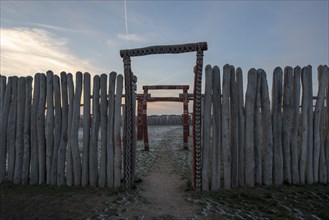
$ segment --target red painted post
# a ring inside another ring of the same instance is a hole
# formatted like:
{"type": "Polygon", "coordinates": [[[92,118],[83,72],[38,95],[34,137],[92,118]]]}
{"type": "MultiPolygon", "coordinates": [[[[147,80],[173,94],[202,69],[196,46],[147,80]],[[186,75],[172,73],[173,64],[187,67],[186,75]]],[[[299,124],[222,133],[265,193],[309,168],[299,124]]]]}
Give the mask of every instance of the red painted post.
{"type": "Polygon", "coordinates": [[[143,123],[142,121],[143,126],[143,130],[144,144],[144,149],[145,151],[149,151],[148,133],[147,124],[147,102],[148,90],[146,87],[144,90],[144,95],[142,103],[143,103],[143,110],[142,114],[143,116],[143,123]]]}

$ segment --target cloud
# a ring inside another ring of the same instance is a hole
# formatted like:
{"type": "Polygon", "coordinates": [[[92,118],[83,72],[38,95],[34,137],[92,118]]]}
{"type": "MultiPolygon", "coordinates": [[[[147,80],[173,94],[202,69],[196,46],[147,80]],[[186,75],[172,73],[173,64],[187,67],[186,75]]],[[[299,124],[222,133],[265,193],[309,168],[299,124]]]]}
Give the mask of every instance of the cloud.
{"type": "Polygon", "coordinates": [[[1,57],[0,73],[6,75],[32,75],[38,72],[45,72],[50,69],[56,73],[63,71],[75,73],[74,72],[79,71],[86,72],[84,71],[92,72],[96,70],[88,61],[75,56],[68,50],[68,40],[52,34],[52,33],[42,29],[32,28],[34,29],[26,28],[1,28],[1,43],[0,41],[1,50],[0,59],[1,57]]]}
{"type": "Polygon", "coordinates": [[[146,40],[146,38],[140,35],[136,34],[118,34],[118,39],[130,41],[141,42],[146,40]]]}

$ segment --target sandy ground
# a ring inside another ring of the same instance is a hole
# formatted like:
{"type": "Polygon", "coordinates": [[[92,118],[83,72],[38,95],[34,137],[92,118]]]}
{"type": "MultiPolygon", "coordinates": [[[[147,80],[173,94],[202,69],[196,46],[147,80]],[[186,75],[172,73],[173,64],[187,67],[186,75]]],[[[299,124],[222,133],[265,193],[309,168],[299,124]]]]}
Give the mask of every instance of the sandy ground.
{"type": "Polygon", "coordinates": [[[329,185],[312,185],[298,186],[286,185],[278,187],[246,188],[227,190],[221,190],[215,193],[198,193],[191,191],[191,137],[188,151],[182,149],[182,127],[178,126],[164,127],[153,127],[149,128],[150,152],[143,151],[143,143],[138,141],[137,160],[137,178],[133,189],[126,191],[114,192],[106,188],[57,186],[39,185],[35,186],[25,185],[16,185],[9,183],[0,184],[0,219],[329,219],[329,185]]]}

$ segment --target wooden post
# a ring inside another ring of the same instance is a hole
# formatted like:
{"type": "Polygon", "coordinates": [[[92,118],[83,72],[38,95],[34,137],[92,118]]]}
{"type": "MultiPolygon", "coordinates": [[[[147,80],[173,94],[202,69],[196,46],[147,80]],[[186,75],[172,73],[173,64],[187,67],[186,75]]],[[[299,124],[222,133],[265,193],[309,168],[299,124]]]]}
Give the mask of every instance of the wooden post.
{"type": "Polygon", "coordinates": [[[308,136],[309,128],[308,124],[309,120],[308,119],[309,115],[308,113],[309,109],[308,105],[309,105],[308,99],[309,100],[309,88],[307,80],[307,76],[308,72],[307,71],[307,67],[302,68],[302,120],[301,118],[302,126],[302,130],[301,139],[302,137],[301,144],[301,152],[299,164],[300,182],[301,184],[305,184],[306,167],[307,163],[308,145],[308,136]]]}
{"type": "Polygon", "coordinates": [[[100,110],[99,101],[99,95],[100,77],[96,75],[94,78],[93,89],[93,98],[92,102],[93,112],[92,124],[91,133],[91,138],[89,152],[89,181],[91,186],[97,186],[98,170],[98,159],[97,161],[98,155],[97,156],[98,150],[98,143],[99,121],[100,119],[99,114],[100,110]]]}
{"type": "Polygon", "coordinates": [[[327,115],[326,135],[325,152],[325,157],[327,164],[327,183],[329,183],[329,82],[327,86],[326,101],[326,117],[327,115]]]}
{"type": "MultiPolygon", "coordinates": [[[[328,72],[324,72],[324,68],[321,64],[318,68],[318,84],[319,82],[318,92],[315,110],[314,117],[314,150],[313,161],[314,179],[314,183],[318,183],[319,182],[319,178],[320,152],[324,152],[323,148],[322,144],[323,128],[321,121],[323,113],[325,96],[326,91],[328,82],[328,72]]],[[[324,169],[323,164],[325,167],[325,161],[323,157],[322,161],[321,166],[321,171],[324,169]]],[[[326,179],[326,175],[324,178],[323,174],[321,178],[322,182],[326,182],[322,179],[326,179]]]]}
{"type": "Polygon", "coordinates": [[[262,178],[264,186],[265,185],[271,185],[273,182],[272,176],[273,164],[273,141],[271,117],[270,102],[268,86],[265,70],[260,69],[258,70],[257,70],[261,76],[261,105],[263,129],[263,147],[262,156],[263,154],[262,162],[263,166],[262,173],[263,178],[262,178]]]}
{"type": "Polygon", "coordinates": [[[13,181],[16,185],[21,183],[22,171],[23,162],[24,144],[24,116],[25,98],[26,82],[24,77],[20,77],[18,81],[18,86],[17,107],[17,117],[16,138],[15,158],[14,177],[13,181]]]}
{"type": "Polygon", "coordinates": [[[189,129],[188,112],[188,103],[189,103],[187,95],[188,93],[187,89],[183,89],[183,94],[184,98],[183,105],[183,148],[186,150],[188,150],[188,143],[189,129]]]}
{"type": "Polygon", "coordinates": [[[248,73],[248,82],[246,94],[246,102],[245,106],[246,112],[245,123],[245,182],[246,186],[251,187],[255,186],[255,170],[254,149],[254,130],[255,128],[254,123],[255,111],[254,113],[255,107],[256,96],[257,88],[257,74],[256,70],[252,68],[248,73]]]}
{"type": "Polygon", "coordinates": [[[27,184],[30,173],[30,167],[31,147],[31,110],[32,90],[32,84],[33,78],[29,75],[26,79],[25,101],[24,110],[25,108],[24,123],[24,153],[23,158],[22,179],[22,184],[27,184]]]}
{"type": "Polygon", "coordinates": [[[135,178],[136,166],[136,158],[137,148],[137,144],[136,121],[136,99],[137,81],[137,76],[132,73],[132,117],[132,125],[133,123],[132,130],[132,142],[131,157],[132,159],[131,164],[131,168],[132,178],[135,178]]]}
{"type": "Polygon", "coordinates": [[[254,124],[255,130],[254,137],[255,141],[254,142],[255,150],[254,154],[255,158],[255,184],[258,185],[262,185],[262,166],[261,155],[262,155],[261,151],[263,148],[262,137],[262,133],[263,131],[261,127],[261,111],[260,113],[261,107],[260,87],[261,83],[261,76],[259,71],[257,71],[257,86],[256,90],[255,107],[254,105],[255,111],[255,122],[254,120],[255,126],[254,124]]]}
{"type": "Polygon", "coordinates": [[[15,153],[15,149],[16,125],[17,105],[17,95],[18,91],[17,90],[18,83],[18,79],[15,75],[15,77],[13,77],[12,88],[12,95],[10,108],[8,122],[7,139],[8,143],[8,179],[9,181],[13,181],[14,175],[15,153]]]}
{"type": "Polygon", "coordinates": [[[230,84],[231,66],[227,64],[223,66],[223,84],[222,105],[222,146],[224,174],[224,186],[226,189],[231,188],[231,156],[230,135],[230,111],[229,113],[230,105],[229,101],[230,95],[230,84]]]}
{"type": "Polygon", "coordinates": [[[121,167],[122,169],[121,162],[122,164],[121,157],[121,107],[122,99],[123,81],[123,77],[120,73],[117,77],[117,84],[115,100],[115,104],[114,123],[114,174],[114,187],[115,189],[120,187],[121,175],[121,167]]]}
{"type": "Polygon", "coordinates": [[[47,100],[47,113],[46,132],[47,132],[46,139],[46,171],[47,179],[46,177],[47,184],[51,184],[51,168],[52,160],[54,145],[54,114],[53,93],[53,72],[51,71],[47,71],[47,100]]]}
{"type": "Polygon", "coordinates": [[[283,164],[282,141],[282,116],[281,112],[282,100],[282,70],[280,67],[276,67],[273,73],[272,99],[272,104],[273,138],[274,155],[273,160],[273,170],[274,184],[279,185],[283,184],[283,164]]]}
{"type": "Polygon", "coordinates": [[[309,104],[308,107],[309,108],[308,113],[309,114],[308,121],[308,127],[309,125],[308,132],[308,145],[307,156],[308,154],[307,162],[308,166],[307,171],[307,183],[309,184],[313,184],[314,182],[313,163],[313,155],[314,150],[313,143],[313,124],[314,120],[313,103],[313,97],[312,78],[312,68],[309,64],[306,68],[307,73],[306,75],[307,79],[307,83],[309,88],[308,93],[309,91],[308,100],[307,100],[309,104]]]}
{"type": "Polygon", "coordinates": [[[114,186],[114,139],[113,135],[114,123],[114,119],[115,99],[115,85],[117,73],[116,72],[112,72],[110,73],[109,82],[109,87],[108,91],[109,95],[108,107],[107,109],[108,113],[107,128],[107,138],[108,136],[107,145],[107,186],[113,188],[114,186]]]}
{"type": "Polygon", "coordinates": [[[238,108],[238,94],[237,83],[235,75],[235,70],[234,66],[231,66],[230,88],[230,113],[231,121],[230,119],[231,126],[230,124],[231,129],[230,133],[231,137],[231,142],[232,164],[232,187],[234,188],[238,187],[238,166],[239,162],[238,157],[238,108]]]}
{"type": "Polygon", "coordinates": [[[136,121],[138,121],[137,134],[137,140],[142,140],[143,138],[143,131],[142,114],[143,110],[142,101],[143,100],[142,97],[138,97],[137,102],[138,100],[137,110],[138,108],[138,117],[137,115],[138,120],[136,121]]]}
{"type": "Polygon", "coordinates": [[[61,82],[62,94],[61,99],[62,97],[62,113],[61,111],[62,117],[62,123],[60,144],[58,150],[57,176],[57,185],[63,185],[64,183],[65,171],[65,163],[66,151],[68,140],[68,93],[67,80],[67,76],[65,72],[61,72],[61,82]]]}
{"type": "Polygon", "coordinates": [[[238,115],[238,162],[239,160],[238,167],[238,182],[239,186],[243,186],[245,185],[244,176],[244,158],[245,154],[244,149],[245,149],[244,140],[244,130],[245,126],[244,113],[244,102],[243,81],[242,72],[241,68],[237,68],[236,70],[237,90],[238,95],[237,95],[238,115]]]}
{"type": "Polygon", "coordinates": [[[284,70],[284,81],[283,102],[283,106],[282,133],[282,137],[283,159],[283,178],[284,182],[286,182],[290,184],[292,182],[291,177],[291,152],[290,148],[291,136],[292,112],[292,105],[293,79],[293,71],[292,67],[286,67],[284,70]]]}
{"type": "Polygon", "coordinates": [[[72,186],[73,182],[73,160],[72,155],[71,136],[72,124],[73,108],[74,92],[74,88],[73,77],[71,73],[70,72],[67,76],[68,92],[68,129],[67,136],[68,140],[67,157],[67,174],[66,172],[67,178],[67,184],[68,186],[72,186]]]}
{"type": "Polygon", "coordinates": [[[87,72],[84,73],[84,77],[83,84],[84,82],[83,91],[84,91],[83,95],[84,99],[83,112],[83,148],[82,169],[82,186],[86,186],[88,184],[89,180],[89,156],[90,136],[90,98],[91,94],[90,85],[91,84],[90,79],[90,74],[87,72]]]}
{"type": "Polygon", "coordinates": [[[105,74],[101,74],[100,79],[101,100],[100,107],[100,117],[101,137],[101,147],[100,166],[99,179],[98,183],[100,187],[104,187],[106,185],[107,175],[107,140],[107,110],[108,106],[107,93],[107,75],[105,74]]]}
{"type": "Polygon", "coordinates": [[[143,117],[142,115],[143,119],[142,118],[143,122],[143,131],[144,145],[144,149],[145,151],[149,151],[148,133],[147,122],[147,103],[148,89],[144,89],[143,106],[143,117]]]}
{"type": "Polygon", "coordinates": [[[205,87],[204,105],[203,126],[203,135],[202,166],[202,191],[209,191],[209,157],[214,154],[210,150],[211,122],[211,118],[212,96],[212,84],[213,78],[212,67],[208,64],[205,69],[206,78],[205,87]]]}
{"type": "Polygon", "coordinates": [[[40,78],[40,92],[38,105],[37,114],[37,129],[38,149],[39,169],[39,184],[44,184],[46,181],[46,149],[45,128],[45,114],[46,94],[46,75],[41,73],[40,78]]]}
{"type": "Polygon", "coordinates": [[[61,107],[60,86],[60,81],[59,76],[55,75],[53,77],[53,86],[54,96],[55,106],[54,127],[54,144],[52,160],[51,167],[51,184],[56,186],[57,182],[57,175],[58,155],[58,151],[61,139],[61,131],[62,127],[61,124],[62,116],[61,107]]]}
{"type": "Polygon", "coordinates": [[[291,132],[291,163],[292,179],[292,183],[295,184],[299,184],[300,182],[300,178],[298,164],[299,157],[298,148],[298,135],[299,123],[300,117],[299,119],[300,94],[300,90],[301,84],[300,86],[301,74],[301,68],[297,65],[294,69],[293,84],[292,108],[293,113],[292,117],[293,125],[291,132]]]}
{"type": "Polygon", "coordinates": [[[39,170],[38,149],[37,128],[37,115],[38,107],[40,92],[40,81],[41,75],[42,74],[38,73],[35,76],[34,80],[33,95],[33,101],[31,111],[31,169],[30,180],[30,184],[37,184],[38,182],[39,174],[39,170]]]}
{"type": "Polygon", "coordinates": [[[3,103],[2,116],[0,126],[0,182],[1,184],[4,180],[5,182],[6,165],[7,145],[7,131],[9,114],[11,98],[12,94],[12,83],[13,77],[9,77],[8,79],[8,83],[6,87],[5,92],[3,99],[3,103]]]}
{"type": "Polygon", "coordinates": [[[213,134],[212,157],[212,167],[211,186],[211,190],[213,191],[217,191],[220,189],[221,183],[221,131],[222,133],[221,126],[221,87],[220,74],[220,70],[218,66],[214,66],[212,70],[213,74],[213,109],[213,134]]]}
{"type": "Polygon", "coordinates": [[[82,73],[77,71],[76,76],[76,89],[74,97],[73,107],[72,122],[71,132],[70,133],[71,139],[70,143],[71,143],[72,156],[73,160],[74,176],[74,184],[76,185],[80,185],[81,183],[81,162],[79,146],[78,133],[79,128],[80,112],[80,104],[82,88],[82,73]]]}

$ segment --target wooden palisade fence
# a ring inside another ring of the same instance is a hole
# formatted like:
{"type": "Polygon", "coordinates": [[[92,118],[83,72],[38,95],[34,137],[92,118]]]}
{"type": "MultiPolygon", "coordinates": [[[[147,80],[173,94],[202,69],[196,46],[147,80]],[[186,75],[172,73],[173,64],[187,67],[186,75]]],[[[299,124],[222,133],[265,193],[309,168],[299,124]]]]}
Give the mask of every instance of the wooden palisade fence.
{"type": "Polygon", "coordinates": [[[19,184],[29,184],[76,185],[107,186],[111,188],[119,188],[121,181],[121,169],[122,165],[121,154],[121,104],[123,85],[123,77],[112,71],[109,76],[105,74],[93,76],[93,95],[91,95],[91,81],[90,74],[77,72],[73,82],[73,75],[63,72],[58,76],[49,71],[45,74],[38,73],[33,77],[10,77],[0,76],[0,183],[7,180],[19,184]],[[80,114],[82,114],[82,121],[83,127],[79,133],[80,114]],[[82,135],[82,143],[79,142],[79,134],[82,135]]]}
{"type": "Polygon", "coordinates": [[[288,66],[283,69],[276,67],[273,73],[272,97],[270,97],[266,73],[261,69],[250,69],[248,73],[248,81],[245,97],[243,91],[242,70],[227,64],[223,68],[223,83],[221,84],[220,70],[216,65],[212,68],[209,64],[206,68],[206,86],[204,102],[202,161],[202,191],[215,191],[221,188],[233,188],[245,186],[252,187],[258,185],[300,184],[325,183],[329,182],[329,88],[328,84],[329,70],[327,66],[318,66],[318,90],[316,100],[313,104],[312,73],[312,66],[302,68],[298,66],[294,68],[288,66]]]}

